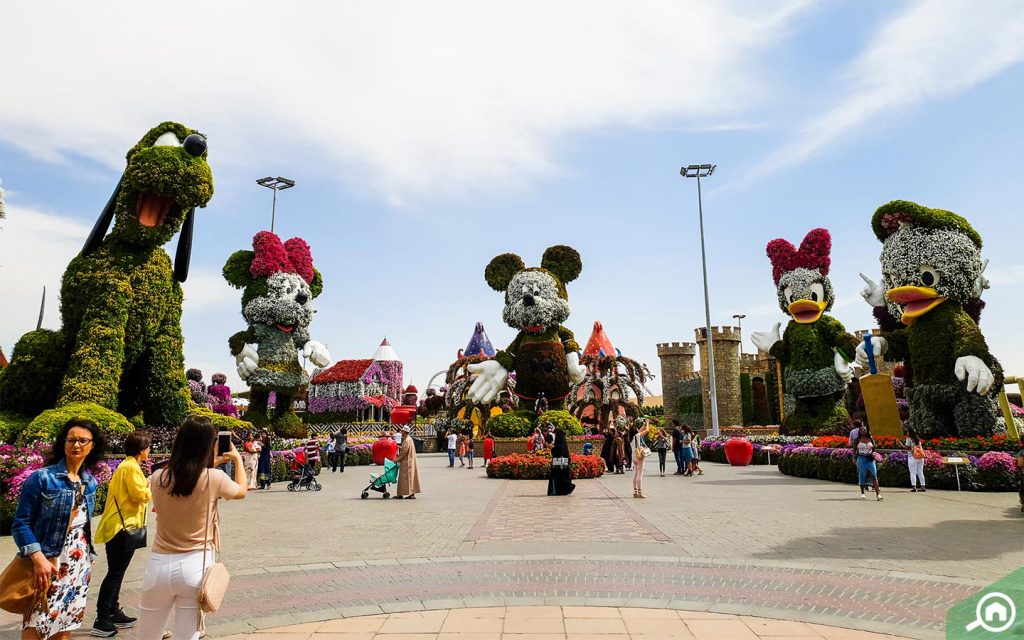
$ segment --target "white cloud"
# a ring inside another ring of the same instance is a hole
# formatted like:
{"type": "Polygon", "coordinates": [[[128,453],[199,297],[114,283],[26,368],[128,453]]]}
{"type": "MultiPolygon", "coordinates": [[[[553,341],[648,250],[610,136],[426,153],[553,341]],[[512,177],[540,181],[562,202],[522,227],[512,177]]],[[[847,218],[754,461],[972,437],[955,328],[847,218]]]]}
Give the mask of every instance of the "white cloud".
{"type": "Polygon", "coordinates": [[[4,9],[7,29],[0,45],[4,58],[19,61],[4,70],[4,100],[0,102],[0,138],[49,161],[81,155],[120,169],[126,144],[161,119],[175,118],[210,133],[212,161],[262,172],[283,154],[312,152],[327,162],[322,169],[397,202],[421,195],[446,196],[522,182],[557,170],[556,143],[567,134],[604,127],[657,125],[736,128],[745,114],[771,91],[771,77],[761,55],[786,35],[787,26],[808,0],[742,1],[712,3],[525,2],[504,4],[462,2],[308,3],[284,11],[274,2],[180,2],[172,13],[156,11],[144,3],[17,3],[4,9]]]}
{"type": "Polygon", "coordinates": [[[857,58],[837,78],[836,87],[850,87],[841,91],[833,106],[823,113],[806,121],[793,141],[768,156],[733,186],[745,185],[801,163],[833,144],[841,142],[877,122],[908,110],[926,101],[948,98],[989,79],[1024,58],[1024,13],[1019,2],[1002,0],[980,3],[946,0],[922,0],[915,3],[882,27],[857,58]]]}
{"type": "Polygon", "coordinates": [[[0,317],[0,343],[9,349],[20,336],[36,327],[42,288],[47,287],[47,299],[43,327],[54,329],[60,326],[58,297],[61,277],[67,264],[82,248],[90,227],[75,219],[18,205],[7,201],[8,218],[3,221],[0,233],[0,282],[3,282],[4,310],[0,317]]]}

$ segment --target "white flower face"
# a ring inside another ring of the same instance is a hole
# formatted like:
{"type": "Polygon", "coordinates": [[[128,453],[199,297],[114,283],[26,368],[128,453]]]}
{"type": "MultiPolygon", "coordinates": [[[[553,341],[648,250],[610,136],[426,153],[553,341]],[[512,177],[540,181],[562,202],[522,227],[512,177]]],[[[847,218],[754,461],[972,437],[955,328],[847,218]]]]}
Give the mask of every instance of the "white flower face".
{"type": "Polygon", "coordinates": [[[243,315],[248,323],[253,324],[280,325],[295,328],[305,328],[311,323],[313,313],[312,298],[309,286],[300,275],[285,273],[275,273],[267,279],[268,290],[266,295],[252,300],[243,308],[243,315]]]}
{"type": "Polygon", "coordinates": [[[777,287],[778,300],[780,309],[787,314],[789,305],[796,300],[809,300],[813,302],[827,302],[826,311],[831,307],[834,301],[834,291],[829,279],[816,270],[804,268],[798,268],[783,274],[777,287]]]}
{"type": "Polygon", "coordinates": [[[562,324],[570,315],[569,302],[559,297],[557,281],[549,274],[541,271],[523,271],[514,276],[506,291],[503,319],[511,327],[519,329],[540,325],[548,327],[562,324]]]}
{"type": "MultiPolygon", "coordinates": [[[[950,229],[937,229],[909,226],[898,230],[885,240],[880,258],[883,276],[883,285],[886,290],[904,286],[928,287],[936,290],[942,296],[963,305],[970,300],[982,269],[981,253],[979,248],[965,235],[950,229]]],[[[896,318],[902,317],[903,306],[887,301],[888,311],[896,318]]]]}

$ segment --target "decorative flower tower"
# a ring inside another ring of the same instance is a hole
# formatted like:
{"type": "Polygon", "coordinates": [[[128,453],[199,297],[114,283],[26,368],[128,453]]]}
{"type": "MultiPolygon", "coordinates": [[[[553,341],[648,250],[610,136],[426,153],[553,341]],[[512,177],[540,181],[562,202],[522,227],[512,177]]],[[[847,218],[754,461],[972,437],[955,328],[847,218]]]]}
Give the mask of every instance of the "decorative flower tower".
{"type": "Polygon", "coordinates": [[[645,365],[620,355],[605,332],[601,323],[596,321],[579,363],[588,369],[584,380],[572,387],[570,412],[586,424],[604,427],[610,426],[617,416],[639,417],[645,382],[653,376],[645,365]]]}

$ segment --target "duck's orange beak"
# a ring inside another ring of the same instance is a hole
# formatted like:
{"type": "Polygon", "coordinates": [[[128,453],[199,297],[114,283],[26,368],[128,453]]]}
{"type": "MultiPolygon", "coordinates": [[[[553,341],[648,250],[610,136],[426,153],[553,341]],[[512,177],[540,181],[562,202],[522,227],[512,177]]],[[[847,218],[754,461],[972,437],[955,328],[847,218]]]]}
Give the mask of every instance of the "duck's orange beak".
{"type": "Polygon", "coordinates": [[[787,308],[789,313],[797,323],[807,324],[816,322],[821,316],[827,306],[827,302],[817,302],[804,299],[793,301],[787,308]]]}
{"type": "Polygon", "coordinates": [[[913,286],[903,286],[887,290],[886,297],[889,301],[903,306],[904,310],[901,319],[902,323],[909,326],[918,318],[924,315],[945,301],[946,297],[941,296],[934,288],[913,286]]]}

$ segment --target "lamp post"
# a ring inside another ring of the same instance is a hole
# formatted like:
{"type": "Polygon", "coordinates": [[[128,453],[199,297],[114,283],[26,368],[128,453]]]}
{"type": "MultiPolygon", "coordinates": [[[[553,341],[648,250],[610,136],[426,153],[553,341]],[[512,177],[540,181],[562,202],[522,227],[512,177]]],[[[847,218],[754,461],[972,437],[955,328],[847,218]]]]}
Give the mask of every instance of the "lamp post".
{"type": "Polygon", "coordinates": [[[697,178],[700,231],[706,324],[705,329],[706,346],[708,354],[711,415],[713,436],[719,436],[719,428],[713,342],[710,317],[706,259],[700,178],[711,176],[715,170],[716,165],[710,164],[696,164],[682,167],[679,173],[685,178],[697,178]]]}
{"type": "Polygon", "coordinates": [[[274,231],[276,212],[276,195],[279,190],[283,190],[291,188],[295,186],[295,181],[287,178],[279,177],[268,177],[257,179],[256,183],[261,186],[272,189],[274,193],[272,207],[272,215],[271,232],[274,231]]]}
{"type": "Polygon", "coordinates": [[[732,317],[737,320],[738,327],[740,335],[740,354],[743,355],[742,325],[742,319],[746,317],[745,314],[734,314],[732,317]]]}

